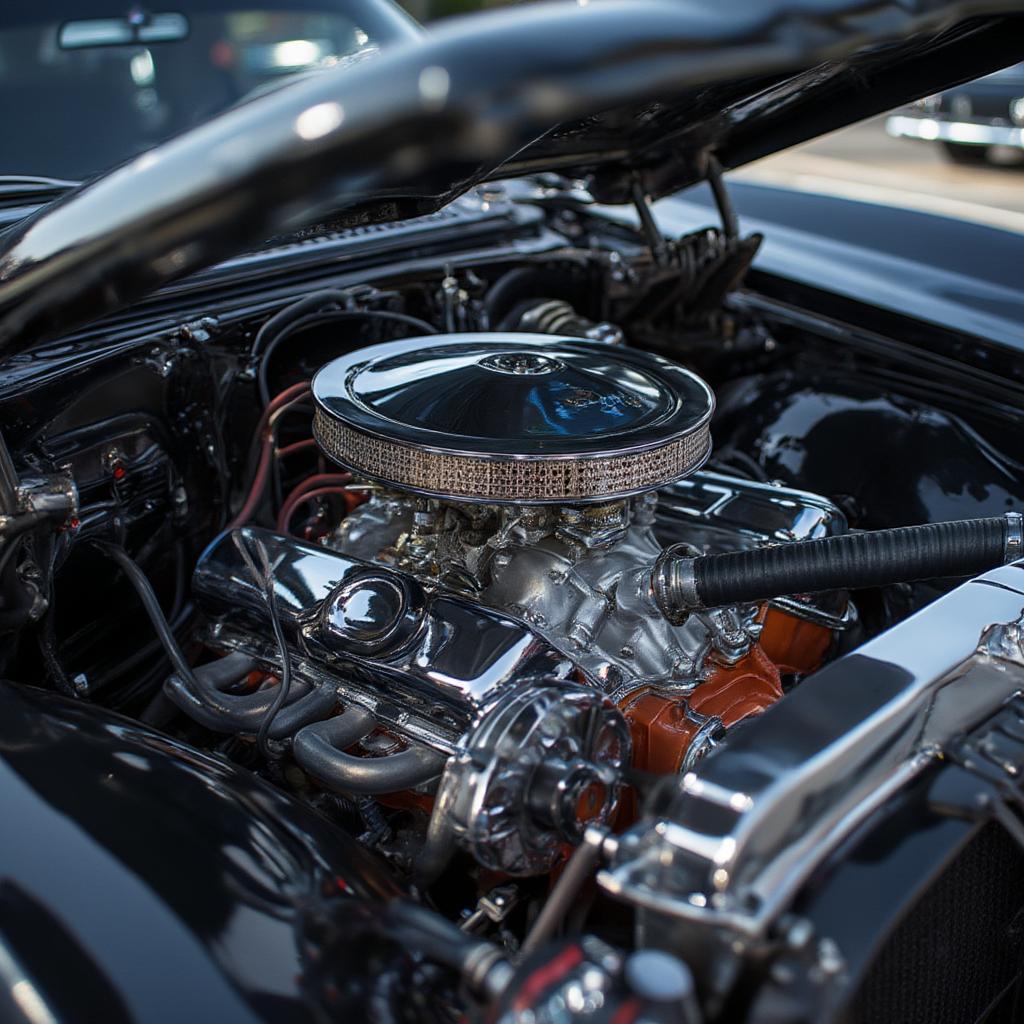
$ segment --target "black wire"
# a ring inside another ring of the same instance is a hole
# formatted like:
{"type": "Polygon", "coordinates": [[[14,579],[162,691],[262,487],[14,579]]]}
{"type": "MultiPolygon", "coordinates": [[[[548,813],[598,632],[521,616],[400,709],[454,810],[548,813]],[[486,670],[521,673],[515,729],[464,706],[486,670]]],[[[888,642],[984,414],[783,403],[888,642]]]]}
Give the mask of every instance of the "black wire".
{"type": "MultiPolygon", "coordinates": [[[[20,549],[24,534],[44,520],[45,516],[37,511],[19,515],[9,520],[4,529],[2,536],[4,547],[0,551],[0,593],[7,594],[4,579],[11,564],[20,549]]],[[[5,631],[20,628],[25,622],[27,607],[23,603],[14,607],[0,609],[0,629],[5,631]]]]}
{"type": "Polygon", "coordinates": [[[761,482],[768,482],[770,477],[767,471],[750,455],[740,450],[734,450],[729,457],[730,461],[737,462],[742,466],[746,468],[755,479],[761,482]]]}
{"type": "MultiPolygon", "coordinates": [[[[0,609],[0,631],[5,632],[15,631],[26,624],[29,607],[23,599],[23,594],[19,592],[18,596],[21,600],[11,606],[0,609]]],[[[0,578],[5,573],[11,560],[17,551],[20,543],[14,540],[0,556],[0,578]]]]}
{"type": "Polygon", "coordinates": [[[55,631],[54,613],[52,603],[39,625],[36,636],[38,648],[47,672],[58,690],[66,695],[76,697],[80,696],[74,685],[69,678],[60,659],[58,652],[55,631]]]}
{"type": "Polygon", "coordinates": [[[290,653],[280,620],[272,580],[266,598],[276,642],[279,646],[281,666],[281,676],[275,700],[264,716],[256,735],[257,747],[266,759],[274,759],[281,755],[272,748],[269,739],[269,730],[276,716],[283,706],[289,694],[292,674],[290,653]]]}
{"type": "MultiPolygon", "coordinates": [[[[268,359],[266,354],[259,360],[260,353],[272,343],[276,342],[278,336],[281,332],[290,333],[289,328],[306,315],[330,303],[345,307],[351,298],[346,292],[336,289],[324,289],[307,295],[295,302],[288,304],[264,322],[257,332],[250,350],[250,358],[253,362],[259,359],[257,377],[261,408],[265,408],[270,400],[266,368],[268,359]]],[[[248,454],[246,476],[251,477],[257,463],[261,439],[255,435],[248,454]]]]}
{"type": "Polygon", "coordinates": [[[36,537],[34,555],[37,565],[46,570],[43,574],[43,590],[47,604],[45,613],[37,624],[35,631],[37,646],[47,672],[57,689],[66,695],[76,697],[81,696],[70,679],[60,659],[56,635],[56,603],[55,576],[58,562],[66,552],[67,535],[50,534],[36,537]]]}
{"type": "Polygon", "coordinates": [[[738,449],[727,447],[716,453],[716,457],[709,461],[709,466],[718,467],[727,474],[734,473],[738,471],[759,482],[768,482],[770,478],[768,473],[753,457],[738,449]]]}
{"type": "MultiPolygon", "coordinates": [[[[96,688],[107,688],[116,680],[120,678],[154,655],[158,651],[164,648],[158,639],[146,644],[127,659],[119,662],[114,668],[103,674],[96,688]]],[[[194,610],[192,604],[183,602],[178,608],[172,610],[167,616],[169,625],[175,636],[191,616],[194,610]]],[[[134,691],[136,684],[132,683],[129,688],[134,691]]],[[[162,668],[166,663],[162,662],[157,668],[162,668]]]]}
{"type": "Polygon", "coordinates": [[[257,332],[250,350],[250,357],[254,360],[258,357],[263,349],[280,331],[307,313],[314,312],[331,302],[344,309],[352,298],[348,293],[337,289],[324,289],[309,294],[285,306],[264,322],[257,332]]]}
{"type": "Polygon", "coordinates": [[[7,538],[5,546],[0,556],[0,580],[3,577],[11,561],[18,549],[20,537],[16,536],[7,538]]]}
{"type": "MultiPolygon", "coordinates": [[[[350,320],[373,320],[401,324],[433,336],[439,332],[428,322],[406,314],[383,310],[316,310],[316,306],[347,301],[344,292],[325,291],[312,294],[284,309],[264,323],[253,342],[250,355],[257,356],[262,352],[257,369],[257,384],[261,407],[266,408],[271,399],[269,383],[269,368],[272,356],[279,346],[297,332],[319,324],[350,320]]],[[[282,495],[280,468],[275,460],[270,471],[270,488],[276,507],[280,506],[282,495]]],[[[249,473],[253,472],[258,459],[260,438],[256,437],[251,445],[247,463],[249,473]]]]}
{"type": "MultiPolygon", "coordinates": [[[[258,389],[262,407],[266,407],[270,400],[268,377],[268,368],[272,355],[280,345],[298,330],[320,323],[350,320],[373,320],[399,323],[431,335],[439,334],[435,327],[423,320],[406,314],[383,310],[313,310],[302,300],[278,314],[264,325],[253,344],[251,353],[254,357],[262,352],[257,372],[258,389]],[[279,323],[268,339],[260,336],[267,327],[285,313],[301,306],[298,315],[279,323]]],[[[323,300],[321,304],[327,301],[337,301],[336,297],[323,300]]],[[[325,297],[335,293],[317,293],[325,297]]]]}
{"type": "Polygon", "coordinates": [[[269,730],[276,716],[283,706],[290,692],[292,673],[290,651],[282,627],[277,603],[273,570],[264,544],[257,539],[253,540],[262,568],[258,568],[248,549],[245,533],[237,529],[232,533],[232,538],[252,577],[263,593],[278,647],[281,665],[281,675],[277,693],[273,702],[264,715],[256,734],[257,748],[266,759],[273,760],[282,756],[271,743],[269,737],[269,730]]]}
{"type": "Polygon", "coordinates": [[[141,569],[122,547],[103,540],[91,539],[87,542],[115,562],[135,589],[143,605],[177,675],[181,677],[198,701],[201,691],[190,666],[165,616],[151,583],[141,569]]]}
{"type": "MultiPolygon", "coordinates": [[[[28,512],[13,517],[6,523],[0,536],[0,540],[4,541],[6,545],[14,547],[14,542],[23,534],[44,520],[45,516],[38,512],[28,512]]],[[[2,575],[2,567],[6,565],[6,559],[11,556],[5,555],[0,563],[0,575],[2,575]]]]}

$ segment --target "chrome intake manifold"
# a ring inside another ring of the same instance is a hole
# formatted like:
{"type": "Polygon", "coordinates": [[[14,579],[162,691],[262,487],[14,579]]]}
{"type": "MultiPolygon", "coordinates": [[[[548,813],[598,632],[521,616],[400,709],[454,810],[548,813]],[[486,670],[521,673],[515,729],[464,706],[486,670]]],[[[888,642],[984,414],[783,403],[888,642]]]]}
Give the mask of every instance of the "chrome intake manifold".
{"type": "MultiPolygon", "coordinates": [[[[634,591],[668,546],[684,544],[701,553],[830,536],[846,531],[845,516],[824,498],[798,491],[702,471],[655,492],[601,505],[524,507],[450,503],[388,491],[380,492],[345,518],[325,541],[335,551],[392,566],[430,586],[438,586],[526,624],[597,687],[619,702],[639,687],[654,687],[684,695],[701,682],[710,656],[719,664],[734,664],[749,652],[761,632],[754,607],[725,607],[698,611],[679,622],[670,622],[634,591]]],[[[845,628],[846,601],[834,595],[800,603],[787,598],[779,602],[788,612],[835,630],[845,628]]]]}

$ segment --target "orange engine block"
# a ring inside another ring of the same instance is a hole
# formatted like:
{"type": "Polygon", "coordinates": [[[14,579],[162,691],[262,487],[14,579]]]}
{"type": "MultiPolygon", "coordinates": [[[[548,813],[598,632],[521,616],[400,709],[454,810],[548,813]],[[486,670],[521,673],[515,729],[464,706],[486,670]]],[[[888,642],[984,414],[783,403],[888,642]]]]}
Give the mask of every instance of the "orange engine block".
{"type": "Polygon", "coordinates": [[[766,605],[760,616],[762,631],[759,641],[739,662],[714,666],[707,679],[685,697],[665,694],[654,689],[642,689],[629,695],[621,706],[630,725],[633,748],[632,766],[642,771],[660,774],[676,774],[681,770],[694,737],[708,718],[718,719],[727,730],[767,709],[782,696],[781,674],[812,672],[821,665],[832,639],[832,632],[826,628],[766,605]]]}

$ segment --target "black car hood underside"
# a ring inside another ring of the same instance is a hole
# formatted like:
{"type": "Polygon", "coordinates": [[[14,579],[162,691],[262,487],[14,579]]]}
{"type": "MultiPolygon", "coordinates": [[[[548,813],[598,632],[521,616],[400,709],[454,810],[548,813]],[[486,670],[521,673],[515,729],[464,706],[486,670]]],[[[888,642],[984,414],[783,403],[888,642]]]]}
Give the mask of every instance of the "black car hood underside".
{"type": "Polygon", "coordinates": [[[626,202],[638,184],[650,196],[664,196],[704,177],[711,154],[727,169],[1020,59],[1023,16],[1010,0],[593,0],[545,4],[459,19],[421,40],[397,46],[370,60],[322,72],[229,111],[65,197],[10,231],[0,252],[0,350],[15,351],[122,307],[166,283],[326,215],[336,224],[392,220],[431,212],[484,180],[548,171],[585,179],[600,202],[626,202]]]}

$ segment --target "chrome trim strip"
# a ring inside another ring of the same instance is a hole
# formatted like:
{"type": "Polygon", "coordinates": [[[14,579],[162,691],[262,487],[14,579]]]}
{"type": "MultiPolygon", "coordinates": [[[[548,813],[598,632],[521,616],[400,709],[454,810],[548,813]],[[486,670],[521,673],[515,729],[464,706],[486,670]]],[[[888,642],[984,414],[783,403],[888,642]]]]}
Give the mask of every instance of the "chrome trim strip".
{"type": "Polygon", "coordinates": [[[1013,562],[1024,556],[1024,532],[1022,532],[1022,514],[1017,512],[1007,512],[1005,516],[1007,524],[1007,529],[1004,554],[1004,562],[1013,562]]]}
{"type": "Polygon", "coordinates": [[[905,115],[893,115],[886,120],[886,131],[891,136],[933,141],[943,141],[971,145],[997,145],[1024,148],[1024,129],[1007,125],[980,124],[971,122],[945,121],[931,117],[916,117],[905,115]]]}

